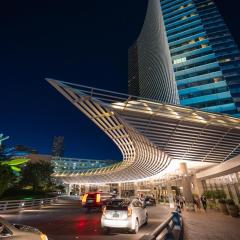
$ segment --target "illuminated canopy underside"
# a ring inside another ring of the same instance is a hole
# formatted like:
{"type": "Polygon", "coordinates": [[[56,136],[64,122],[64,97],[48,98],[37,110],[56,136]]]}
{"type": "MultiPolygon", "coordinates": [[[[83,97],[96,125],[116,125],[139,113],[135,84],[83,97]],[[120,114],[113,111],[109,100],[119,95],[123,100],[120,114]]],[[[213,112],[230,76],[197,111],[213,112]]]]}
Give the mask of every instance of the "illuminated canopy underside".
{"type": "Polygon", "coordinates": [[[229,116],[204,112],[199,110],[180,106],[171,105],[117,93],[87,87],[54,80],[47,79],[51,84],[108,135],[112,139],[122,152],[123,160],[121,163],[102,168],[90,170],[86,172],[72,171],[57,172],[53,176],[60,177],[64,182],[73,183],[108,183],[125,182],[139,180],[155,176],[165,169],[173,159],[179,161],[196,161],[216,163],[228,160],[240,153],[240,120],[229,116]]]}

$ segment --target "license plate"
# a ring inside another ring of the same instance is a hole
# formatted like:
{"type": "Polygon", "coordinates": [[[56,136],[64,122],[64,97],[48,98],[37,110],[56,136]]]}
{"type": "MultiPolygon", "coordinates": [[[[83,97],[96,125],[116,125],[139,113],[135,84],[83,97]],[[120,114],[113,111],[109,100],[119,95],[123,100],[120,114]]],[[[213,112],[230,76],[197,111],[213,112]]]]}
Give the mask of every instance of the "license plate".
{"type": "Polygon", "coordinates": [[[86,202],[91,203],[93,202],[93,200],[89,200],[86,202]]]}
{"type": "Polygon", "coordinates": [[[113,215],[113,218],[119,218],[119,215],[116,211],[113,215]]]}

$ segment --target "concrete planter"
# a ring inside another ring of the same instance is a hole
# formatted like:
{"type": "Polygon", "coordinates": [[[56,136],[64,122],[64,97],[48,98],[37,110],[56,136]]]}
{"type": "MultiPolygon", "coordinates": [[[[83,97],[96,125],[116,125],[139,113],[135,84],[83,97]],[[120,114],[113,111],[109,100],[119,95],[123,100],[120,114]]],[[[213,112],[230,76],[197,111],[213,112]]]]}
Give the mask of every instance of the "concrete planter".
{"type": "Polygon", "coordinates": [[[231,205],[227,204],[227,208],[229,213],[232,217],[238,217],[239,215],[239,211],[238,206],[234,205],[231,205]]]}
{"type": "Polygon", "coordinates": [[[226,215],[230,215],[229,214],[226,203],[219,203],[219,207],[222,213],[226,215]]]}

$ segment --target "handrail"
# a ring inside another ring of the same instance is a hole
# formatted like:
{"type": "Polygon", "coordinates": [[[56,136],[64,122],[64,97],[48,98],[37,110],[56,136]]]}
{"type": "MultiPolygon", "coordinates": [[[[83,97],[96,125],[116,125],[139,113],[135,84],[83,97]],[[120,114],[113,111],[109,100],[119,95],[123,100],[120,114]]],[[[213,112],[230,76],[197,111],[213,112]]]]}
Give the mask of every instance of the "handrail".
{"type": "Polygon", "coordinates": [[[58,84],[62,85],[67,86],[70,88],[74,88],[86,94],[101,100],[104,100],[104,97],[106,97],[105,101],[109,103],[118,102],[125,102],[128,100],[141,101],[145,101],[143,100],[149,101],[152,103],[163,105],[165,107],[169,107],[181,111],[185,110],[185,113],[188,114],[197,113],[201,115],[202,114],[206,117],[211,115],[214,119],[217,118],[224,120],[234,119],[232,120],[237,121],[240,119],[224,113],[217,113],[209,112],[205,110],[202,109],[200,110],[196,108],[188,106],[181,106],[174,104],[169,104],[169,103],[142,97],[121,93],[115,91],[111,91],[102,89],[74,83],[63,81],[61,81],[49,78],[46,78],[47,81],[51,83],[52,82],[58,82],[58,84]]]}
{"type": "Polygon", "coordinates": [[[51,198],[45,198],[29,200],[12,200],[0,201],[0,214],[5,213],[13,212],[17,212],[28,208],[40,207],[40,206],[52,204],[54,202],[58,199],[58,197],[55,197],[51,198]]]}
{"type": "Polygon", "coordinates": [[[162,240],[180,240],[182,239],[183,227],[183,222],[182,217],[178,209],[175,210],[177,211],[172,212],[172,214],[150,234],[143,235],[139,240],[157,240],[155,239],[162,240]]]}

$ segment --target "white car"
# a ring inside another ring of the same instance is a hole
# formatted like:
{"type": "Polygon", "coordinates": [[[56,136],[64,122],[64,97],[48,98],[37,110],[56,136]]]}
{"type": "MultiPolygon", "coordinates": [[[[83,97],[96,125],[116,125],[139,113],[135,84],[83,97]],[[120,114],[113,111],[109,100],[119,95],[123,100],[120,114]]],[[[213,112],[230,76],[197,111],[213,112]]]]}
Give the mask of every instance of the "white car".
{"type": "Polygon", "coordinates": [[[0,239],[5,240],[14,240],[12,239],[21,240],[48,240],[47,236],[39,231],[38,229],[28,226],[17,224],[12,224],[0,217],[0,239]]]}
{"type": "Polygon", "coordinates": [[[137,199],[130,200],[120,199],[114,199],[116,200],[112,200],[110,204],[104,207],[103,212],[101,219],[101,226],[105,234],[109,232],[110,229],[125,229],[132,232],[133,233],[137,233],[140,227],[148,222],[148,215],[147,210],[143,204],[137,199]]]}

